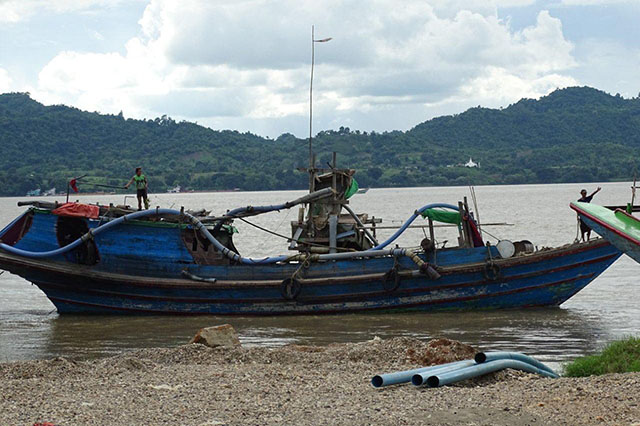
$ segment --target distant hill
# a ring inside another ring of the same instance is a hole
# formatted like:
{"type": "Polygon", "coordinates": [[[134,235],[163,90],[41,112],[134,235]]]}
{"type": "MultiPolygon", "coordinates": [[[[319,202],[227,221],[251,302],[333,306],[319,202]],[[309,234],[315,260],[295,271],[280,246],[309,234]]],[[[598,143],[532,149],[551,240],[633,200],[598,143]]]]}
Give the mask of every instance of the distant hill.
{"type": "MultiPolygon", "coordinates": [[[[429,120],[405,132],[363,132],[346,128],[318,133],[313,142],[320,166],[330,161],[332,151],[339,152],[339,166],[355,168],[360,186],[386,187],[401,186],[568,182],[629,179],[640,164],[640,98],[626,99],[587,87],[575,87],[555,91],[539,100],[524,99],[503,109],[472,108],[463,113],[429,120]],[[461,167],[471,157],[481,168],[461,167]]],[[[0,195],[22,195],[35,188],[65,188],[69,177],[89,174],[87,180],[110,185],[123,185],[131,175],[135,166],[142,165],[149,178],[152,191],[163,191],[175,185],[198,190],[239,188],[247,190],[296,189],[306,187],[306,177],[295,168],[307,165],[307,140],[284,134],[274,140],[236,131],[217,131],[188,122],[177,122],[166,116],[152,120],[124,119],[122,115],[107,115],[86,112],[62,105],[44,106],[23,93],[0,94],[0,195]]],[[[85,184],[80,189],[96,190],[85,184]]]]}

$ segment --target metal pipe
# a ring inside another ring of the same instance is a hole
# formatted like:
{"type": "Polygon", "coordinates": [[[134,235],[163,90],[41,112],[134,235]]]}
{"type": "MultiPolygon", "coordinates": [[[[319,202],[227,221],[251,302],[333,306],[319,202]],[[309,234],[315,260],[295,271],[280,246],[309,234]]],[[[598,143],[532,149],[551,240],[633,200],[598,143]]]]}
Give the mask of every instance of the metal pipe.
{"type": "Polygon", "coordinates": [[[477,353],[474,357],[475,362],[479,364],[496,360],[505,359],[511,359],[516,360],[530,364],[538,368],[546,371],[557,376],[557,374],[549,367],[543,363],[534,358],[521,353],[513,352],[499,351],[494,352],[481,352],[477,353]]]}
{"type": "Polygon", "coordinates": [[[325,188],[318,191],[312,192],[292,201],[291,201],[276,205],[258,206],[249,206],[237,208],[230,211],[221,217],[213,218],[217,220],[232,219],[238,217],[245,217],[279,210],[288,209],[296,205],[307,203],[318,199],[325,198],[333,194],[334,192],[332,188],[325,188]]]}
{"type": "MultiPolygon", "coordinates": [[[[401,225],[396,226],[392,225],[388,225],[380,226],[382,225],[372,226],[365,226],[363,229],[371,230],[369,229],[378,229],[376,230],[385,229],[400,229],[401,225]]],[[[503,222],[495,223],[486,223],[482,225],[483,227],[488,226],[514,226],[514,224],[503,222]]],[[[432,228],[448,228],[459,227],[455,224],[434,224],[432,228]]],[[[429,225],[411,225],[407,228],[414,229],[424,229],[429,228],[429,225]]]]}
{"type": "Polygon", "coordinates": [[[551,378],[557,378],[558,376],[547,371],[538,368],[528,363],[511,359],[500,359],[483,363],[430,376],[427,380],[427,385],[432,388],[442,386],[494,372],[508,368],[514,369],[537,374],[551,378]]]}
{"type": "Polygon", "coordinates": [[[337,243],[337,236],[338,216],[336,215],[329,215],[329,253],[336,253],[337,243]]]}
{"type": "Polygon", "coordinates": [[[457,366],[455,365],[464,366],[473,365],[474,361],[472,360],[467,360],[463,361],[459,361],[440,365],[419,368],[415,369],[383,374],[374,376],[371,381],[372,385],[376,388],[396,384],[410,382],[415,374],[418,374],[427,371],[437,372],[439,370],[443,368],[457,366]]]}
{"type": "Polygon", "coordinates": [[[360,219],[355,213],[348,205],[344,204],[342,207],[350,214],[355,221],[356,223],[365,233],[374,244],[377,245],[379,244],[376,238],[369,232],[368,228],[364,225],[360,219]]]}

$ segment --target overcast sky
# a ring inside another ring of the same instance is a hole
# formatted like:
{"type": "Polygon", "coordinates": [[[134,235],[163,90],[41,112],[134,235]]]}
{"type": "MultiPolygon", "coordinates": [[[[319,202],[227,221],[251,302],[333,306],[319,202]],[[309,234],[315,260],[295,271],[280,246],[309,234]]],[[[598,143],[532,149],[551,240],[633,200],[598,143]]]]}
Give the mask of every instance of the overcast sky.
{"type": "Polygon", "coordinates": [[[524,97],[537,98],[563,86],[585,85],[635,98],[640,90],[640,0],[422,0],[325,1],[280,0],[0,0],[0,92],[26,91],[43,104],[67,104],[84,110],[114,113],[122,111],[127,118],[153,118],[166,114],[177,120],[195,121],[215,129],[233,129],[273,137],[288,132],[300,137],[308,137],[309,85],[311,50],[311,24],[315,24],[317,38],[334,37],[330,42],[317,44],[314,84],[314,132],[344,126],[365,131],[406,130],[432,117],[462,112],[471,106],[502,107],[524,97]]]}

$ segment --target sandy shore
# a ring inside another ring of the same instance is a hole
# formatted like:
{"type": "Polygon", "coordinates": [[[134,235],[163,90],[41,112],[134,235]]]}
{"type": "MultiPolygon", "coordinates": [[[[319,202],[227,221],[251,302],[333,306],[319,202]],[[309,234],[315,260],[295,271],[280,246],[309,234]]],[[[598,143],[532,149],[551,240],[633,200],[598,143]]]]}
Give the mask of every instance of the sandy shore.
{"type": "Polygon", "coordinates": [[[210,348],[196,344],[167,349],[142,350],[106,359],[77,362],[64,359],[0,363],[0,425],[32,425],[37,422],[50,422],[56,425],[126,425],[159,424],[182,425],[345,424],[516,425],[640,424],[640,374],[619,374],[579,379],[545,379],[532,375],[510,371],[498,373],[475,382],[435,389],[416,388],[409,384],[376,389],[369,384],[374,374],[412,368],[424,363],[443,362],[464,357],[471,348],[433,341],[429,344],[411,339],[398,338],[353,344],[338,344],[325,347],[291,346],[280,348],[210,348]]]}

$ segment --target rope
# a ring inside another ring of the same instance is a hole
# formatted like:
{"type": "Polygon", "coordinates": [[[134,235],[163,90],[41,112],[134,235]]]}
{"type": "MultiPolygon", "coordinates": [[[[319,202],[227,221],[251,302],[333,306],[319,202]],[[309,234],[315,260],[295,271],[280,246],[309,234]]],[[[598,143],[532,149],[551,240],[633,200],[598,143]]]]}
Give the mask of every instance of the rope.
{"type": "Polygon", "coordinates": [[[497,237],[493,235],[487,231],[483,229],[482,228],[481,232],[486,234],[498,241],[500,241],[500,238],[497,237]]]}
{"type": "MultiPolygon", "coordinates": [[[[288,218],[291,211],[291,209],[287,209],[283,219],[281,221],[273,232],[275,232],[279,231],[279,230],[283,224],[288,218]]],[[[267,242],[268,241],[264,240],[260,247],[263,249],[266,246],[267,242]]]]}
{"type": "MultiPolygon", "coordinates": [[[[252,223],[241,217],[236,218],[258,229],[270,234],[284,239],[290,242],[295,242],[299,244],[311,246],[323,247],[327,247],[326,245],[315,243],[302,241],[291,238],[260,226],[256,224],[252,223]]],[[[353,252],[357,250],[347,248],[337,247],[335,248],[342,251],[353,252]]]]}
{"type": "Polygon", "coordinates": [[[311,256],[307,256],[302,263],[301,261],[300,264],[296,270],[293,274],[291,278],[294,279],[296,278],[302,269],[303,268],[307,269],[308,268],[310,267],[311,261],[311,256]]]}

